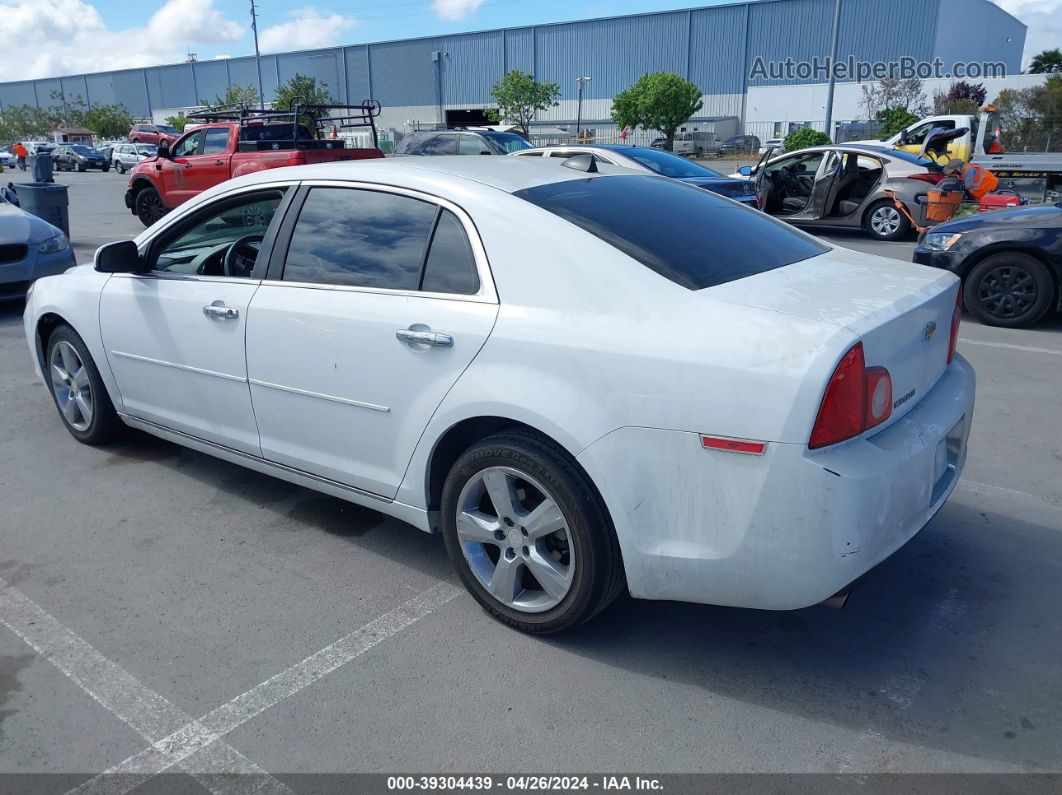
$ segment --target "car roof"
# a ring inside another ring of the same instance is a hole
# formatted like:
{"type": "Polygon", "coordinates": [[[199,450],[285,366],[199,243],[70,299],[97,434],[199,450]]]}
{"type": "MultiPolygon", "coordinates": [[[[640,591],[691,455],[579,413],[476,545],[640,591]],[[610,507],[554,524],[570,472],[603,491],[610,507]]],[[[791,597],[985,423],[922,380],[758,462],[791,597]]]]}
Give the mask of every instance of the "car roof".
{"type": "MultiPolygon", "coordinates": [[[[238,179],[239,184],[245,185],[285,180],[312,180],[319,179],[375,182],[400,186],[425,186],[440,179],[461,182],[473,182],[509,193],[546,184],[611,175],[632,175],[629,169],[599,163],[597,175],[562,166],[563,161],[520,157],[474,157],[455,155],[440,156],[389,158],[309,164],[262,171],[238,179]]],[[[221,185],[234,186],[237,179],[221,185]]]]}

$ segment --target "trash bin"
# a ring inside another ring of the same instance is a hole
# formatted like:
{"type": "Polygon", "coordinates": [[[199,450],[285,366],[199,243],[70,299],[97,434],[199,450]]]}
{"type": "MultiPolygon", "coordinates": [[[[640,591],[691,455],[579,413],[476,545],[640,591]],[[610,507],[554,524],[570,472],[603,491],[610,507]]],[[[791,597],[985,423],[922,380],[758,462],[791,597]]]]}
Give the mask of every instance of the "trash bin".
{"type": "Polygon", "coordinates": [[[67,186],[47,183],[35,182],[33,183],[19,183],[14,185],[15,192],[19,200],[19,206],[25,211],[37,216],[59,228],[69,237],[69,226],[67,186]]]}
{"type": "Polygon", "coordinates": [[[53,162],[50,150],[49,151],[28,156],[27,160],[27,164],[34,181],[40,183],[49,183],[53,182],[53,162]]]}

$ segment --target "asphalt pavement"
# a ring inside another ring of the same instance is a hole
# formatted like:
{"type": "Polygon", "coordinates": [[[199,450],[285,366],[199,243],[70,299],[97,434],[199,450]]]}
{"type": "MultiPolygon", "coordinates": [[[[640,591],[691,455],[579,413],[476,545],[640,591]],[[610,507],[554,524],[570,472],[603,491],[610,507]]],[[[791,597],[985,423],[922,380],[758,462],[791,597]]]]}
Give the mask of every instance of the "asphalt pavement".
{"type": "MultiPolygon", "coordinates": [[[[784,613],[621,599],[591,623],[561,636],[531,639],[494,622],[461,590],[438,539],[375,513],[141,434],[105,449],[80,446],[63,430],[45,388],[35,379],[21,326],[21,305],[0,305],[0,706],[0,773],[68,773],[70,787],[107,770],[174,772],[186,791],[229,791],[218,770],[258,772],[263,791],[302,790],[292,775],[303,772],[1062,772],[1062,355],[1062,317],[1025,331],[993,329],[965,320],[958,349],[977,368],[978,394],[967,470],[954,496],[922,533],[869,576],[842,611],[819,607],[784,613]]],[[[72,239],[82,261],[103,242],[134,235],[143,228],[121,203],[126,181],[114,172],[58,175],[70,187],[72,239]]],[[[855,235],[828,236],[838,244],[909,260],[911,244],[873,244],[855,235]]]]}

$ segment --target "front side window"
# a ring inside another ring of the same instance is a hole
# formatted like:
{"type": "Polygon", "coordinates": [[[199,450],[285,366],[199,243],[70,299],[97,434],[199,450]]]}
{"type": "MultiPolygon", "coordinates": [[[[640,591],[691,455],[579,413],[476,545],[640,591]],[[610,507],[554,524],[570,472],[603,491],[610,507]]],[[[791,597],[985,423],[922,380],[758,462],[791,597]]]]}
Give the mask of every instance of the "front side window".
{"type": "Polygon", "coordinates": [[[205,141],[202,154],[207,155],[227,153],[230,134],[229,128],[208,128],[205,133],[205,141]]]}
{"type": "Polygon", "coordinates": [[[491,150],[482,139],[477,136],[471,135],[461,135],[459,145],[459,154],[464,155],[474,155],[491,154],[491,150]]]}
{"type": "Polygon", "coordinates": [[[172,153],[172,157],[186,157],[196,155],[203,138],[204,134],[201,129],[190,134],[177,143],[172,153]]]}
{"type": "Polygon", "coordinates": [[[285,189],[271,189],[266,191],[251,193],[215,203],[214,208],[196,214],[190,225],[179,227],[166,237],[157,248],[153,270],[161,273],[174,274],[249,277],[257,259],[259,247],[283,199],[285,189]]]}
{"type": "Polygon", "coordinates": [[[418,289],[421,267],[437,211],[435,204],[405,196],[370,190],[315,187],[310,190],[293,231],[282,278],[286,281],[334,285],[413,290],[418,289]]]}
{"type": "Polygon", "coordinates": [[[514,195],[556,215],[594,235],[665,278],[691,290],[698,290],[771,270],[824,253],[829,247],[760,211],[741,206],[714,193],[677,181],[649,175],[612,175],[546,184],[518,191],[514,195]]]}
{"type": "Polygon", "coordinates": [[[449,155],[456,154],[456,135],[436,135],[428,140],[420,149],[420,154],[425,155],[449,155]]]}

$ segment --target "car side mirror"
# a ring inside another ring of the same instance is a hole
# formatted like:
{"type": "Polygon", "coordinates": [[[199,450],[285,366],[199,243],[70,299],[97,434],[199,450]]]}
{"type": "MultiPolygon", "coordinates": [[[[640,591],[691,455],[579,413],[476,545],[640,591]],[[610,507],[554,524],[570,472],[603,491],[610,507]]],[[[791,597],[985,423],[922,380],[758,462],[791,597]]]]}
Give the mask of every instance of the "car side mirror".
{"type": "Polygon", "coordinates": [[[159,142],[156,148],[158,157],[164,159],[169,159],[171,155],[169,145],[167,141],[164,139],[159,142]]]}
{"type": "Polygon", "coordinates": [[[738,173],[746,177],[752,177],[752,166],[746,165],[742,166],[738,169],[738,173]]]}
{"type": "Polygon", "coordinates": [[[94,259],[94,267],[96,271],[107,273],[134,273],[140,270],[141,263],[138,248],[132,240],[124,240],[107,244],[97,249],[94,259]]]}

